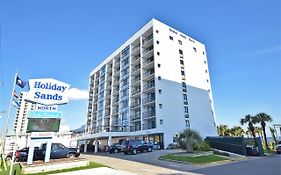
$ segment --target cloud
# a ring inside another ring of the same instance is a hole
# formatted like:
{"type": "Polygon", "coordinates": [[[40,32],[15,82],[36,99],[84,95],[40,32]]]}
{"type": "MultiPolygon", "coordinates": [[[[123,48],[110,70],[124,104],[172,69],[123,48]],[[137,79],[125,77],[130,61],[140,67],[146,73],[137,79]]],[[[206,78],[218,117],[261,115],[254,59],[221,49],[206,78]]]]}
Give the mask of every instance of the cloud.
{"type": "Polygon", "coordinates": [[[70,101],[77,100],[88,100],[89,93],[88,90],[83,90],[75,88],[71,88],[70,90],[69,88],[68,94],[68,98],[70,101]]]}

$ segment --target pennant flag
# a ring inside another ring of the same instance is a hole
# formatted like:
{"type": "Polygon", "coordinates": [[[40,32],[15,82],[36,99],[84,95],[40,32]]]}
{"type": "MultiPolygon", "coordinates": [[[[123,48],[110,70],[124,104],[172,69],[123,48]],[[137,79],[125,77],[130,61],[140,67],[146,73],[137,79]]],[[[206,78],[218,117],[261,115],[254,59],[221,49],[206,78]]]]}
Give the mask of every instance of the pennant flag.
{"type": "Polygon", "coordinates": [[[12,102],[15,107],[19,107],[20,106],[18,102],[13,99],[12,102]]]}
{"type": "Polygon", "coordinates": [[[16,80],[16,84],[22,88],[24,88],[26,84],[26,82],[22,80],[17,76],[16,80]]]}
{"type": "Polygon", "coordinates": [[[14,89],[13,94],[13,95],[15,98],[19,98],[19,97],[14,89]]]}

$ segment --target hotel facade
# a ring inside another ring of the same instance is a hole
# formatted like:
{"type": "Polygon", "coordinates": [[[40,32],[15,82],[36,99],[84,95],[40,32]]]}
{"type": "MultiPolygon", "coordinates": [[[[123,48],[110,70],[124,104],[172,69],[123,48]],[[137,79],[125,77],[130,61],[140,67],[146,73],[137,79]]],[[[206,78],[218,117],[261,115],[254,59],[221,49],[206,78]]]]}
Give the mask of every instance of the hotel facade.
{"type": "Polygon", "coordinates": [[[202,137],[216,135],[216,130],[214,106],[205,46],[201,43],[171,27],[170,27],[155,19],[152,19],[120,47],[100,64],[90,73],[89,84],[89,97],[86,128],[86,135],[79,140],[94,140],[101,144],[107,145],[125,139],[143,139],[150,141],[158,142],[162,148],[166,148],[169,144],[174,142],[175,135],[188,128],[198,131],[202,137]]]}

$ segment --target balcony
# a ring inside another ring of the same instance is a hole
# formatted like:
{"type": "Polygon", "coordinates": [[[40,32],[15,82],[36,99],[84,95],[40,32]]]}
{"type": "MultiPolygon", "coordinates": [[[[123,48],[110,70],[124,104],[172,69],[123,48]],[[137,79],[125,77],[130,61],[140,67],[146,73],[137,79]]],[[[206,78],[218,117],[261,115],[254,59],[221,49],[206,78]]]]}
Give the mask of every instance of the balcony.
{"type": "Polygon", "coordinates": [[[143,57],[147,58],[153,55],[153,49],[154,49],[153,45],[143,50],[143,57]]]}
{"type": "Polygon", "coordinates": [[[143,73],[143,80],[147,80],[152,78],[153,77],[155,72],[154,73],[154,69],[151,69],[143,73]]]}
{"type": "Polygon", "coordinates": [[[132,51],[131,49],[132,54],[139,53],[140,49],[140,44],[139,44],[135,46],[132,46],[132,51]]]}
{"type": "Polygon", "coordinates": [[[132,74],[131,72],[132,75],[136,74],[140,72],[140,64],[132,68],[132,74]]]}
{"type": "Polygon", "coordinates": [[[142,43],[143,47],[147,47],[153,43],[153,34],[149,35],[149,36],[142,40],[142,43]]]}
{"type": "Polygon", "coordinates": [[[144,92],[154,88],[155,86],[155,85],[154,81],[150,83],[143,86],[143,90],[144,92]]]}
{"type": "Polygon", "coordinates": [[[139,82],[140,82],[140,78],[141,80],[140,76],[137,76],[133,78],[131,82],[132,82],[132,85],[134,85],[139,82]]]}
{"type": "Polygon", "coordinates": [[[130,117],[131,122],[135,122],[140,121],[141,117],[140,112],[139,114],[135,114],[130,117]]]}
{"type": "Polygon", "coordinates": [[[142,114],[143,118],[144,119],[148,119],[156,117],[155,116],[155,110],[151,111],[147,111],[142,114]]]}
{"type": "Polygon", "coordinates": [[[134,101],[136,102],[132,102],[131,105],[131,109],[135,108],[140,107],[141,102],[139,101],[134,101]]]}
{"type": "Polygon", "coordinates": [[[113,90],[113,94],[117,94],[115,93],[119,92],[119,88],[120,87],[116,88],[113,90]]]}
{"type": "Polygon", "coordinates": [[[132,97],[136,95],[140,95],[141,90],[142,89],[138,88],[134,90],[133,90],[131,95],[132,97]]]}
{"type": "Polygon", "coordinates": [[[143,105],[145,105],[149,104],[153,102],[155,102],[155,96],[150,96],[152,97],[147,97],[143,99],[143,105]]]}
{"type": "Polygon", "coordinates": [[[153,56],[149,58],[143,62],[143,68],[153,68],[154,64],[153,65],[154,61],[154,57],[153,56]]]}
{"type": "Polygon", "coordinates": [[[133,57],[131,62],[134,66],[134,64],[138,64],[140,59],[140,55],[136,55],[138,56],[133,57]]]}

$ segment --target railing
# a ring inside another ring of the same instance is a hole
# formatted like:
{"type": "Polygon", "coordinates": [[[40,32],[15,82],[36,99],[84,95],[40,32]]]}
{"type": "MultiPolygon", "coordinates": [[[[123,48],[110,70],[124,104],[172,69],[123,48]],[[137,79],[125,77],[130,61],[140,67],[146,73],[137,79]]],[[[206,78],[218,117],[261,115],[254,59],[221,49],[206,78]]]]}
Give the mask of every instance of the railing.
{"type": "Polygon", "coordinates": [[[155,96],[151,96],[153,97],[148,97],[143,99],[143,104],[149,103],[155,101],[155,96]]]}
{"type": "Polygon", "coordinates": [[[130,120],[131,118],[131,122],[132,121],[140,120],[141,119],[141,115],[139,114],[134,114],[136,115],[131,115],[130,120]]]}
{"type": "Polygon", "coordinates": [[[144,119],[152,117],[156,116],[155,115],[155,111],[154,110],[152,111],[147,111],[142,114],[144,119]]]}
{"type": "Polygon", "coordinates": [[[136,50],[140,49],[140,44],[137,45],[132,48],[132,52],[136,51],[136,50]]]}
{"type": "Polygon", "coordinates": [[[137,66],[132,69],[132,74],[136,72],[136,71],[140,71],[140,65],[137,66]]]}
{"type": "Polygon", "coordinates": [[[132,58],[132,62],[139,60],[140,56],[136,56],[132,58]]]}
{"type": "Polygon", "coordinates": [[[139,89],[132,91],[132,95],[133,95],[137,94],[141,92],[141,91],[140,87],[139,89]]]}
{"type": "Polygon", "coordinates": [[[144,45],[152,39],[153,39],[153,34],[152,34],[147,37],[148,38],[143,39],[143,45],[144,45]]]}
{"type": "Polygon", "coordinates": [[[131,108],[133,108],[139,106],[140,106],[141,102],[140,101],[136,101],[131,103],[131,108]]]}
{"type": "Polygon", "coordinates": [[[143,87],[144,90],[151,89],[149,88],[155,87],[155,83],[154,82],[149,84],[148,84],[144,86],[143,87]]]}
{"type": "Polygon", "coordinates": [[[152,51],[154,47],[153,46],[153,45],[143,50],[143,55],[151,51],[151,49],[152,51]]]}
{"type": "Polygon", "coordinates": [[[154,74],[155,73],[154,70],[155,69],[148,71],[144,73],[143,72],[143,76],[144,78],[154,74]]]}
{"type": "Polygon", "coordinates": [[[154,57],[153,56],[149,58],[145,61],[144,60],[143,67],[153,62],[154,62],[154,57]]]}

